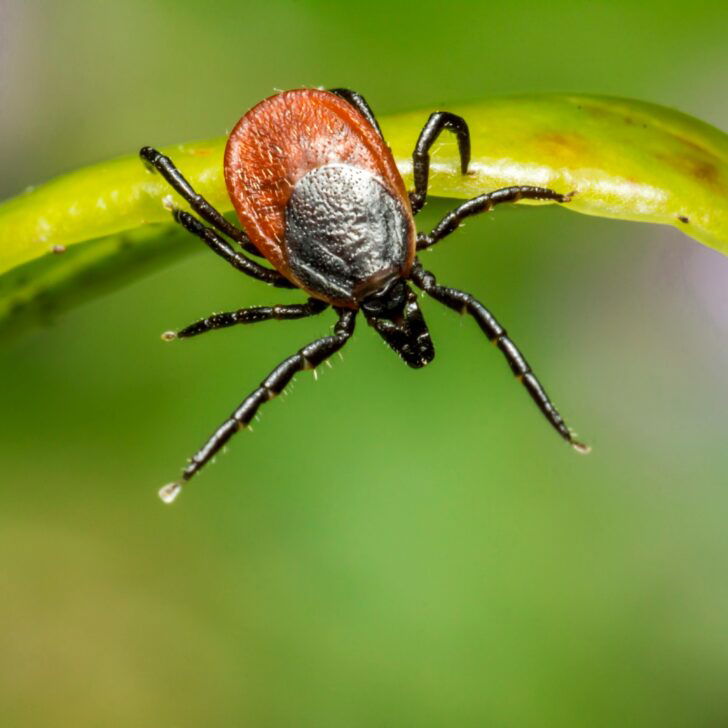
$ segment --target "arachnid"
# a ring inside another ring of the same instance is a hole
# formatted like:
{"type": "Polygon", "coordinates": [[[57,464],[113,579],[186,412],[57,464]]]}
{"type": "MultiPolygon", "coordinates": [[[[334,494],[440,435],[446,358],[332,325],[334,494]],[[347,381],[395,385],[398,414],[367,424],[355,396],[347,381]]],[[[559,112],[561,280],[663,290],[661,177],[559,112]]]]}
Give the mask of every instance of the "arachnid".
{"type": "Polygon", "coordinates": [[[332,335],[317,339],[280,363],[238,407],[189,461],[180,480],[163,487],[159,495],[169,503],[184,483],[197,473],[237,431],[249,425],[260,406],[280,393],[299,370],[313,369],[342,348],[352,335],[358,311],[409,366],[419,369],[434,359],[434,348],[411,284],[457,312],[471,314],[485,335],[502,351],[512,371],[559,434],[580,453],[589,448],[576,440],[514,343],[489,311],[469,293],[438,284],[434,275],[423,268],[416,255],[453,232],[465,218],[490,210],[497,204],[528,198],[566,203],[571,197],[546,188],[528,186],[506,187],[466,201],[447,214],[430,233],[416,233],[414,217],[424,206],[427,192],[431,146],[444,129],[457,137],[462,173],[467,173],[470,155],[470,134],[464,118],[441,110],[432,114],[420,134],[413,153],[414,190],[408,193],[372,111],[361,95],[346,89],[300,89],[280,93],[261,102],[243,116],[228,138],[224,159],[224,175],[229,195],[245,231],[230,223],[191,187],[169,158],[146,146],[139,153],[150,169],[157,170],[207,225],[185,211],[173,209],[173,218],[239,271],[275,287],[302,289],[309,297],[306,303],[257,307],[211,315],[163,338],[186,338],[219,328],[274,319],[295,319],[315,315],[332,306],[338,318],[332,335]],[[274,269],[261,265],[245,253],[266,258],[274,269]]]}

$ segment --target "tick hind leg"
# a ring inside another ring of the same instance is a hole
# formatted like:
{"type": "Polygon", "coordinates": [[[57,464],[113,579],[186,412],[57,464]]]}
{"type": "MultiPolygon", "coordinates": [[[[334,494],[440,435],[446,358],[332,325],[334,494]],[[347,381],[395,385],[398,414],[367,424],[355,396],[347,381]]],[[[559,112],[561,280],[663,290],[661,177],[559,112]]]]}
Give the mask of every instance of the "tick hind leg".
{"type": "Polygon", "coordinates": [[[356,312],[348,309],[337,309],[339,318],[335,326],[333,335],[319,338],[279,364],[260,385],[249,395],[243,401],[212,435],[204,446],[192,457],[183,472],[180,480],[164,486],[160,491],[160,497],[166,502],[171,502],[179,492],[183,484],[190,480],[228,441],[236,432],[249,425],[261,405],[281,393],[295,374],[305,369],[314,369],[344,346],[354,331],[356,312]]]}
{"type": "Polygon", "coordinates": [[[470,133],[467,123],[462,117],[448,112],[439,111],[431,114],[420,134],[413,153],[413,172],[415,188],[410,194],[410,198],[413,214],[417,214],[422,208],[426,200],[429,176],[430,160],[429,151],[444,129],[453,132],[457,137],[461,166],[461,171],[463,175],[467,174],[471,151],[470,133]]]}
{"type": "Polygon", "coordinates": [[[578,453],[587,454],[591,449],[576,439],[551,401],[526,360],[517,347],[508,336],[506,331],[486,308],[470,294],[456,289],[438,285],[435,276],[416,263],[411,275],[413,282],[430,296],[459,313],[468,313],[474,318],[487,338],[498,347],[505,357],[514,375],[524,386],[542,413],[563,439],[570,443],[578,453]]]}
{"type": "Polygon", "coordinates": [[[178,169],[169,157],[150,147],[143,147],[139,153],[142,160],[149,168],[158,171],[168,183],[190,206],[202,218],[220,232],[231,238],[240,244],[249,252],[261,256],[256,247],[251,243],[244,231],[231,223],[202,196],[197,193],[178,169]]]}
{"type": "Polygon", "coordinates": [[[272,306],[244,308],[231,312],[216,313],[193,323],[177,332],[171,331],[166,332],[161,336],[166,342],[179,338],[188,338],[217,329],[224,328],[240,324],[248,324],[271,320],[290,320],[308,317],[319,314],[327,308],[329,304],[314,298],[309,298],[308,302],[304,304],[276,305],[272,306]]]}

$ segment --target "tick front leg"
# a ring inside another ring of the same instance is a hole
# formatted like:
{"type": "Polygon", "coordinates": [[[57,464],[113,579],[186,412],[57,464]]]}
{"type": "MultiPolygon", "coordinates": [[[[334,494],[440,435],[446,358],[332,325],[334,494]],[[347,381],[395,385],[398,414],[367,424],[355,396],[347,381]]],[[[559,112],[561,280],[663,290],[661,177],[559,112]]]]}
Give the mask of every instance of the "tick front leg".
{"type": "Polygon", "coordinates": [[[339,317],[332,336],[323,337],[313,342],[279,364],[259,386],[236,409],[211,436],[206,443],[190,460],[183,472],[180,480],[164,486],[160,491],[161,500],[169,503],[177,496],[183,484],[190,480],[228,441],[235,433],[249,425],[261,405],[280,394],[295,374],[305,369],[314,369],[344,346],[354,331],[356,311],[336,308],[339,317]]]}
{"type": "Polygon", "coordinates": [[[363,96],[357,92],[346,88],[332,88],[327,90],[335,94],[348,102],[357,109],[378,133],[380,137],[384,137],[374,114],[371,108],[363,96]]]}
{"type": "Polygon", "coordinates": [[[214,230],[205,226],[196,218],[185,211],[174,209],[173,214],[174,219],[187,230],[201,239],[208,247],[238,270],[256,279],[274,286],[285,288],[296,288],[293,284],[276,271],[265,267],[252,260],[240,252],[235,250],[228,241],[223,238],[214,230]]]}
{"type": "Polygon", "coordinates": [[[447,112],[440,111],[432,113],[422,130],[420,134],[413,153],[413,171],[415,190],[409,193],[413,214],[417,214],[422,208],[426,200],[429,176],[430,160],[429,151],[443,130],[448,130],[456,134],[461,162],[461,174],[467,174],[470,159],[471,149],[469,129],[465,120],[460,116],[447,112]]]}
{"type": "Polygon", "coordinates": [[[495,344],[505,357],[514,375],[525,388],[542,413],[562,438],[569,442],[576,451],[582,454],[588,453],[591,448],[577,440],[548,396],[528,363],[515,344],[508,336],[506,331],[485,306],[468,293],[456,289],[438,285],[435,277],[431,272],[427,271],[417,261],[411,275],[413,282],[430,296],[459,313],[468,313],[474,318],[483,332],[491,342],[495,344]]]}
{"type": "Polygon", "coordinates": [[[190,206],[201,217],[219,231],[239,243],[248,251],[256,255],[261,255],[250,241],[245,232],[231,223],[219,212],[201,195],[197,193],[177,168],[170,158],[151,147],[143,147],[139,153],[142,160],[149,168],[160,173],[168,183],[190,206]]]}
{"type": "Polygon", "coordinates": [[[169,341],[179,338],[188,338],[217,329],[224,328],[240,324],[248,324],[271,320],[287,320],[298,319],[316,315],[328,308],[328,304],[318,299],[310,298],[306,304],[277,305],[262,307],[243,308],[233,312],[215,313],[188,326],[177,332],[169,331],[162,334],[163,340],[169,341]]]}
{"type": "Polygon", "coordinates": [[[512,186],[481,195],[465,202],[450,212],[438,223],[430,234],[419,234],[417,240],[417,250],[423,250],[433,245],[456,230],[463,220],[471,216],[491,211],[495,205],[506,203],[513,203],[522,199],[549,200],[561,203],[566,203],[570,201],[575,193],[565,194],[558,193],[551,189],[531,186],[512,186]]]}

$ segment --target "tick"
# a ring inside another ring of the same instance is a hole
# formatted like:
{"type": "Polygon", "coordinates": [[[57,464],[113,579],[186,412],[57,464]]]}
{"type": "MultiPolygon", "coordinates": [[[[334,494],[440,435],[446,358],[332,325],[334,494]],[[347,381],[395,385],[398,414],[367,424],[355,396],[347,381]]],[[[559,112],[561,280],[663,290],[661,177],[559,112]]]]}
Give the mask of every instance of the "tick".
{"type": "Polygon", "coordinates": [[[241,403],[188,462],[180,479],[160,489],[162,500],[170,503],[186,483],[240,430],[248,426],[261,405],[280,394],[298,371],[315,368],[341,349],[353,334],[358,312],[411,368],[421,368],[433,360],[435,351],[412,285],[458,313],[471,315],[486,336],[503,353],[513,373],[560,436],[583,454],[590,448],[576,440],[518,348],[484,305],[464,291],[438,284],[435,276],[424,268],[416,255],[454,232],[465,218],[491,210],[495,205],[529,199],[567,203],[571,197],[543,187],[513,186],[480,195],[451,210],[429,233],[417,233],[414,218],[426,202],[430,161],[429,151],[443,130],[456,134],[462,175],[467,173],[470,157],[470,136],[466,120],[444,110],[432,113],[420,134],[413,153],[414,190],[408,192],[373,113],[361,94],[345,89],[299,89],[279,93],[260,102],[241,118],[228,138],[224,156],[224,176],[228,192],[243,229],[232,224],[194,190],[169,158],[147,146],[139,154],[151,170],[157,170],[198,216],[173,208],[174,219],[240,272],[275,287],[300,289],[309,296],[305,303],[247,308],[208,316],[178,331],[163,334],[165,340],[188,338],[217,329],[275,319],[296,319],[317,315],[332,306],[337,318],[331,335],[317,339],[280,363],[241,403]],[[250,255],[264,258],[273,268],[261,264],[250,255]]]}

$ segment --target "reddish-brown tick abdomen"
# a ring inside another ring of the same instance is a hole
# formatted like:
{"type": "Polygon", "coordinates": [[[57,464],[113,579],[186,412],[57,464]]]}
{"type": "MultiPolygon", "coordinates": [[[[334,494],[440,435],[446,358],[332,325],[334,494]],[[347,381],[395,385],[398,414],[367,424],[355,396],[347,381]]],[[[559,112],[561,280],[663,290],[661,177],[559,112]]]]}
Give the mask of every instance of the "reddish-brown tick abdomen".
{"type": "Polygon", "coordinates": [[[224,171],[228,192],[238,216],[252,242],[277,270],[298,286],[335,304],[353,306],[352,301],[343,296],[327,295],[313,289],[292,267],[286,240],[286,209],[296,184],[309,172],[330,165],[346,165],[371,175],[402,208],[406,227],[406,255],[399,274],[406,275],[411,267],[415,251],[414,223],[406,190],[389,149],[376,130],[354,107],[334,93],[311,88],[284,92],[262,101],[245,114],[230,134],[225,152],[224,171]]]}

